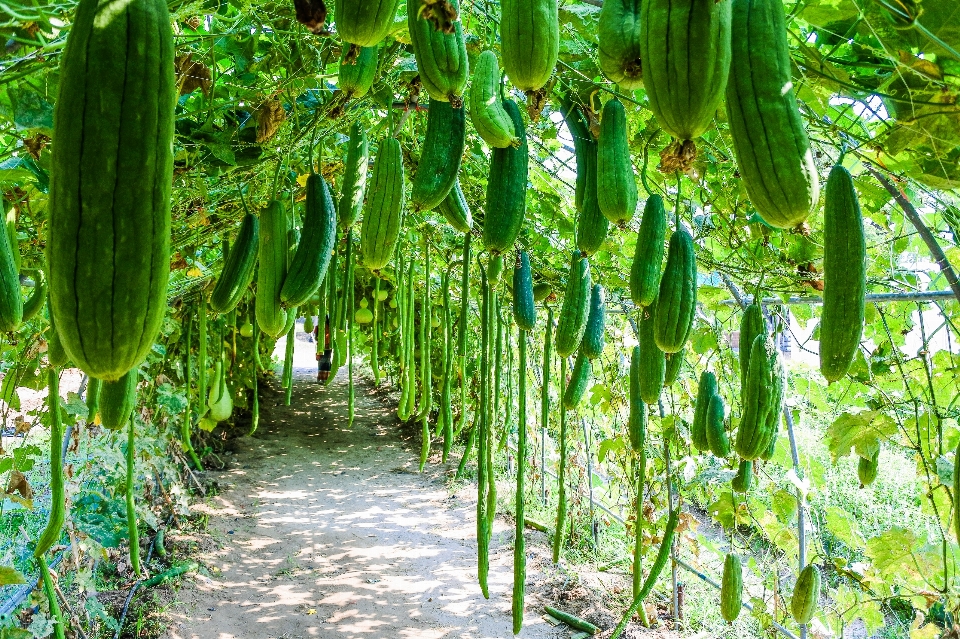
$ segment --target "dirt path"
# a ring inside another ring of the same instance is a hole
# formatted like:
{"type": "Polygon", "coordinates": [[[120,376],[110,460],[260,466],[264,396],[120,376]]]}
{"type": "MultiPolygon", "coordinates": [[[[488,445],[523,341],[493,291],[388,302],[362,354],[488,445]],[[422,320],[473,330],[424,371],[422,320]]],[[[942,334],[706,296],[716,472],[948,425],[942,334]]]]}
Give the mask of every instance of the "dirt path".
{"type": "MultiPolygon", "coordinates": [[[[445,467],[431,464],[423,474],[416,474],[418,443],[404,440],[391,403],[379,399],[368,387],[357,387],[357,417],[351,430],[347,430],[345,370],[328,389],[314,382],[311,345],[298,341],[296,377],[291,407],[282,406],[282,397],[264,393],[260,429],[255,437],[239,439],[228,470],[214,474],[221,491],[195,508],[209,515],[207,551],[198,558],[214,577],[197,576],[185,582],[169,612],[167,639],[210,639],[330,637],[469,638],[502,638],[511,636],[512,538],[507,522],[497,521],[493,543],[489,601],[481,596],[476,578],[475,507],[469,488],[451,496],[444,484],[445,467]]],[[[540,617],[538,605],[529,605],[521,638],[569,637],[567,630],[550,626],[540,617]]]]}

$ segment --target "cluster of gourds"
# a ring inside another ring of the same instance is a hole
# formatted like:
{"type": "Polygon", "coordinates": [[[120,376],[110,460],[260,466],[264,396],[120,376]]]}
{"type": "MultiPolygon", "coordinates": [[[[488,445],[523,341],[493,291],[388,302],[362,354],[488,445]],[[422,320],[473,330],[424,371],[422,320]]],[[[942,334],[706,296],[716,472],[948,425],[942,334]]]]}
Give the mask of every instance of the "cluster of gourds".
{"type": "MultiPolygon", "coordinates": [[[[137,368],[152,347],[167,308],[175,86],[169,13],[163,0],[133,0],[118,8],[101,0],[80,0],[63,57],[55,120],[47,252],[50,325],[48,340],[52,391],[57,368],[71,361],[91,377],[91,393],[105,427],[130,425],[128,454],[132,454],[137,368]],[[143,46],[119,49],[131,40],[143,46]]],[[[234,327],[240,302],[256,319],[239,330],[259,362],[259,333],[288,339],[283,381],[289,401],[296,316],[332,316],[334,368],[350,362],[350,412],[353,416],[354,325],[372,324],[371,364],[379,381],[381,352],[396,357],[402,394],[398,414],[423,421],[422,468],[430,448],[432,287],[429,237],[423,232],[423,293],[417,322],[414,260],[398,248],[407,202],[404,152],[392,131],[376,143],[372,172],[367,171],[372,152],[361,122],[351,127],[339,200],[310,164],[302,228],[296,229],[282,199],[273,198],[257,213],[246,212],[215,286],[199,307],[199,414],[220,421],[233,411],[226,365],[220,352],[207,393],[206,307],[234,327]],[[354,306],[357,264],[374,276],[373,309],[354,306]],[[378,351],[391,314],[396,325],[385,351],[378,351]],[[389,279],[395,288],[389,307],[380,282],[389,279]],[[416,399],[418,344],[420,400],[416,399]],[[352,231],[361,215],[358,243],[352,231]],[[255,276],[256,296],[248,297],[255,276]]],[[[499,274],[523,230],[528,184],[527,133],[519,105],[502,94],[499,60],[510,82],[526,95],[531,118],[542,112],[558,61],[560,34],[557,0],[503,0],[500,4],[500,59],[492,48],[478,54],[468,94],[469,64],[457,0],[410,1],[406,18],[421,83],[429,97],[426,131],[409,195],[415,211],[437,210],[463,238],[459,339],[454,349],[450,266],[442,276],[443,320],[440,423],[445,457],[466,419],[466,363],[473,217],[458,178],[468,121],[491,149],[481,238],[488,260],[480,268],[480,402],[468,449],[476,445],[479,463],[478,524],[480,583],[486,595],[487,548],[495,505],[491,401],[499,398],[499,274]],[[451,403],[453,378],[460,376],[461,420],[455,428],[451,403]]],[[[819,178],[792,88],[783,6],[780,0],[606,0],[599,17],[599,64],[606,77],[626,90],[643,86],[657,122],[676,139],[663,160],[682,171],[696,154],[693,140],[708,130],[724,97],[741,178],[759,215],[771,227],[790,228],[802,223],[819,201],[819,178]]],[[[548,385],[552,348],[561,359],[560,478],[554,557],[559,555],[565,522],[566,410],[577,407],[589,383],[592,363],[604,348],[605,290],[591,281],[590,259],[604,244],[611,224],[626,230],[639,204],[623,103],[615,97],[603,104],[597,138],[572,92],[560,91],[559,108],[575,143],[577,236],[554,340],[552,309],[548,311],[543,384],[548,385]],[[577,354],[570,381],[566,381],[566,360],[577,354]]],[[[640,310],[629,384],[631,446],[639,458],[638,509],[642,500],[647,409],[677,377],[697,304],[696,241],[679,220],[680,196],[677,192],[677,221],[667,243],[668,220],[662,197],[651,194],[644,204],[629,281],[630,297],[640,310]]],[[[826,184],[824,309],[821,330],[821,370],[830,382],[844,377],[859,346],[866,290],[863,227],[852,177],[838,164],[826,184]]],[[[783,394],[783,366],[756,303],[746,309],[741,330],[742,418],[731,448],[742,458],[734,488],[748,490],[753,459],[769,459],[775,445],[783,394]]],[[[393,26],[399,0],[337,0],[334,12],[342,47],[339,88],[352,99],[368,93],[377,77],[377,47],[393,26]]],[[[724,404],[711,372],[701,378],[692,433],[695,446],[724,458],[731,451],[724,404]]],[[[12,330],[44,304],[43,276],[29,301],[22,303],[15,246],[0,232],[0,329],[12,330]]],[[[518,254],[512,290],[522,372],[526,366],[526,333],[535,327],[534,300],[544,299],[534,288],[528,255],[518,254]]],[[[62,527],[62,480],[54,475],[55,508],[36,552],[41,558],[62,527]]],[[[522,471],[518,479],[518,570],[514,601],[515,632],[522,622],[522,471]]],[[[526,464],[526,387],[521,371],[519,466],[526,464]]],[[[636,574],[634,600],[650,590],[636,574]]],[[[548,423],[549,399],[544,392],[540,417],[548,423]]],[[[183,433],[189,450],[189,418],[183,433]]]]}

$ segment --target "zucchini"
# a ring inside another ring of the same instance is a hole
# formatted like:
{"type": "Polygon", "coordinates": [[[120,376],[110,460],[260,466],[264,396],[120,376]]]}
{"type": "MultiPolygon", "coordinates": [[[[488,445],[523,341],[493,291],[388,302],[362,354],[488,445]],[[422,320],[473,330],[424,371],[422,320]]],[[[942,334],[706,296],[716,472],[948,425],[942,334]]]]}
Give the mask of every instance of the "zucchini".
{"type": "Polygon", "coordinates": [[[372,47],[378,44],[385,38],[392,28],[399,4],[399,0],[335,0],[335,14],[337,33],[345,42],[366,47],[372,47]]]}
{"type": "Polygon", "coordinates": [[[711,398],[718,394],[718,386],[715,374],[710,371],[703,371],[700,377],[694,411],[694,416],[691,426],[691,439],[694,446],[701,451],[709,450],[709,442],[707,438],[707,417],[711,398]]]}
{"type": "Polygon", "coordinates": [[[407,24],[422,85],[432,99],[451,103],[456,110],[462,108],[462,96],[468,79],[469,65],[459,14],[459,4],[457,0],[443,0],[446,9],[443,29],[437,29],[428,18],[428,14],[433,14],[433,3],[422,0],[411,0],[407,7],[407,24]]]}
{"type": "Polygon", "coordinates": [[[288,308],[298,307],[309,301],[318,290],[326,274],[337,237],[337,212],[328,186],[323,177],[312,172],[307,178],[304,223],[299,243],[282,285],[280,293],[281,302],[288,308]]]}
{"type": "Polygon", "coordinates": [[[591,360],[585,356],[581,350],[578,354],[572,371],[571,376],[563,395],[562,402],[564,408],[570,410],[575,409],[579,404],[590,382],[592,373],[592,367],[591,360]]]}
{"type": "Polygon", "coordinates": [[[606,77],[622,89],[633,90],[643,88],[640,33],[641,29],[641,0],[605,0],[600,11],[598,26],[598,61],[601,70],[606,77]]]}
{"type": "Polygon", "coordinates": [[[660,285],[660,290],[657,300],[655,320],[655,338],[657,346],[666,353],[677,353],[684,347],[691,328],[696,309],[697,293],[697,281],[696,261],[692,236],[684,229],[679,229],[671,236],[666,267],[660,285]]]}
{"type": "Polygon", "coordinates": [[[638,195],[629,146],[626,116],[623,104],[615,97],[605,103],[603,107],[597,146],[597,190],[599,207],[604,216],[612,223],[624,229],[635,214],[638,202],[638,195]]]}
{"type": "Polygon", "coordinates": [[[500,33],[504,69],[511,82],[520,90],[530,93],[542,90],[553,73],[558,59],[560,38],[557,0],[501,0],[500,33]]]}
{"type": "Polygon", "coordinates": [[[658,302],[654,302],[651,306],[641,311],[641,318],[638,324],[638,342],[641,356],[640,393],[644,402],[648,404],[657,404],[663,388],[666,372],[666,362],[665,355],[655,342],[655,319],[658,302]]]}
{"type": "Polygon", "coordinates": [[[123,428],[131,417],[136,401],[136,390],[139,374],[137,369],[133,369],[117,381],[103,381],[100,392],[100,406],[101,424],[106,428],[112,430],[119,430],[123,428]]]}
{"type": "Polygon", "coordinates": [[[606,311],[604,288],[599,284],[594,284],[591,293],[591,298],[587,322],[579,351],[588,359],[594,359],[602,355],[605,342],[605,323],[606,311]]]}
{"type": "Polygon", "coordinates": [[[651,195],[646,202],[636,242],[629,282],[631,299],[637,306],[648,306],[655,301],[659,293],[667,224],[666,214],[662,197],[658,195],[651,195]]]}
{"type": "Polygon", "coordinates": [[[224,256],[224,265],[209,299],[209,306],[215,313],[226,314],[234,310],[248,289],[254,277],[258,251],[260,220],[254,215],[246,212],[230,252],[224,256]]]}
{"type": "Polygon", "coordinates": [[[533,294],[532,275],[529,258],[528,251],[522,250],[518,252],[513,277],[513,314],[515,322],[521,330],[530,331],[535,327],[536,319],[536,308],[533,294]]]}
{"type": "Polygon", "coordinates": [[[512,120],[504,108],[500,96],[500,87],[501,77],[496,53],[491,50],[485,50],[478,56],[472,79],[469,95],[470,114],[475,130],[488,145],[495,148],[506,148],[519,143],[512,120]]]}
{"type": "Polygon", "coordinates": [[[574,251],[566,286],[564,298],[556,330],[555,347],[557,355],[564,358],[576,352],[580,345],[586,326],[589,310],[588,304],[591,287],[590,271],[589,262],[586,257],[582,257],[579,251],[574,251]]]}
{"type": "Polygon", "coordinates": [[[400,142],[393,137],[382,140],[374,165],[370,187],[370,195],[365,202],[360,241],[364,266],[376,272],[388,265],[394,254],[401,227],[401,215],[405,199],[403,158],[400,142]]]}
{"type": "Polygon", "coordinates": [[[352,124],[347,144],[347,151],[340,198],[338,202],[337,213],[338,229],[345,230],[353,226],[359,217],[362,210],[366,193],[366,188],[369,158],[369,147],[366,130],[362,123],[358,121],[352,124]]]}
{"type": "Polygon", "coordinates": [[[473,221],[471,212],[461,188],[459,180],[456,180],[453,187],[438,207],[438,209],[450,225],[457,231],[468,235],[473,228],[473,221]]]}
{"type": "Polygon", "coordinates": [[[287,217],[280,201],[274,199],[262,210],[258,250],[259,264],[257,280],[256,309],[256,320],[262,332],[274,339],[283,334],[287,321],[287,313],[282,306],[280,292],[287,273],[288,246],[287,227],[287,217]]]}
{"type": "Polygon", "coordinates": [[[378,66],[378,46],[361,47],[357,45],[343,46],[339,65],[337,85],[349,100],[365,96],[371,89],[375,80],[378,66]]]}

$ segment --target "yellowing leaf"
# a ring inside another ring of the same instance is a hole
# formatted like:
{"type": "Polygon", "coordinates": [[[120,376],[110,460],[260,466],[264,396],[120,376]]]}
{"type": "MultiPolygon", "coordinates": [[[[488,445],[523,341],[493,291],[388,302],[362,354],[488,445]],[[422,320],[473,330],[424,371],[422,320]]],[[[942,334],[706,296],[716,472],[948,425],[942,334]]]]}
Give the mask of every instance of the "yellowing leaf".
{"type": "Polygon", "coordinates": [[[202,271],[198,268],[195,266],[189,269],[187,273],[188,277],[199,277],[203,275],[202,271]]]}

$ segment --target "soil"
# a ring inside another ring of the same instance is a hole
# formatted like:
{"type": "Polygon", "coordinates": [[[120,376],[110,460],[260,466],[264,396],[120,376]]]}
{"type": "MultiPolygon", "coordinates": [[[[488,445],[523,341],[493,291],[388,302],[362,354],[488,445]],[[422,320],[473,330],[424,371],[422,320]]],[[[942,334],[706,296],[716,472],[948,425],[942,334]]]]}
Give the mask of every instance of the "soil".
{"type": "MultiPolygon", "coordinates": [[[[364,383],[357,386],[355,419],[351,428],[347,418],[347,377],[344,369],[327,388],[315,381],[314,344],[297,339],[293,401],[286,407],[277,389],[262,388],[260,431],[233,441],[227,470],[206,473],[220,491],[193,507],[209,519],[201,536],[167,534],[173,544],[193,546],[205,570],[186,579],[166,614],[166,639],[208,639],[332,637],[498,638],[512,637],[511,616],[513,522],[499,516],[495,523],[491,548],[490,599],[483,599],[477,581],[475,535],[476,492],[471,484],[455,490],[448,483],[457,465],[431,458],[422,474],[417,472],[420,433],[405,430],[395,416],[396,399],[364,383]]],[[[534,639],[572,636],[577,633],[542,616],[544,602],[586,616],[611,629],[616,620],[576,578],[571,579],[551,564],[544,534],[528,530],[528,590],[524,627],[519,636],[534,639]]],[[[644,638],[676,636],[650,631],[644,638]]]]}

